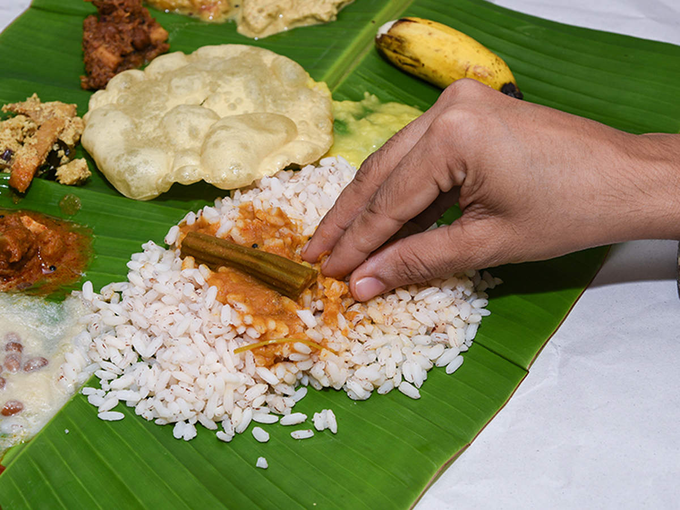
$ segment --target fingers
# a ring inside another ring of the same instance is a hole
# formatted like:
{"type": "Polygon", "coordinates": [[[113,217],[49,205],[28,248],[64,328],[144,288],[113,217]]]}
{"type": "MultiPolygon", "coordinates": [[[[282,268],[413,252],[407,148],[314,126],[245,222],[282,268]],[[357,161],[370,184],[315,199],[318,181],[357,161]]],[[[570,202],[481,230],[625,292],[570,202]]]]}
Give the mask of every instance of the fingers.
{"type": "Polygon", "coordinates": [[[432,227],[444,214],[449,209],[457,203],[460,190],[456,188],[447,193],[443,193],[424,211],[413,219],[406,222],[402,226],[386,243],[394,242],[398,240],[424,231],[432,227]]]}
{"type": "Polygon", "coordinates": [[[471,269],[479,269],[493,266],[513,260],[513,253],[505,247],[511,244],[501,232],[505,232],[494,218],[466,221],[462,219],[450,225],[407,237],[384,247],[376,252],[352,273],[350,280],[350,290],[357,301],[366,301],[384,292],[414,283],[419,283],[471,269]],[[505,254],[501,258],[498,254],[505,254]]]}
{"type": "Polygon", "coordinates": [[[458,202],[460,190],[457,186],[448,192],[440,194],[428,208],[413,219],[412,222],[419,226],[421,231],[427,230],[429,228],[444,215],[444,213],[458,202]]]}
{"type": "MultiPolygon", "coordinates": [[[[456,196],[455,187],[461,185],[465,172],[458,167],[462,166],[453,149],[444,150],[439,146],[452,135],[448,130],[448,126],[440,121],[441,117],[437,120],[433,121],[427,131],[384,181],[374,194],[365,207],[337,240],[329,257],[322,268],[324,274],[335,277],[343,277],[357,267],[372,253],[399,231],[406,222],[420,215],[444,193],[452,193],[448,198],[456,196]]],[[[432,218],[425,215],[420,218],[421,221],[432,218]]]]}
{"type": "Polygon", "coordinates": [[[314,235],[303,251],[302,258],[310,263],[316,261],[322,253],[330,252],[337,241],[341,237],[352,222],[362,211],[370,199],[401,159],[417,142],[425,132],[441,107],[435,106],[409,124],[387,141],[383,147],[373,154],[362,164],[353,180],[343,191],[333,207],[322,220],[314,235]]]}

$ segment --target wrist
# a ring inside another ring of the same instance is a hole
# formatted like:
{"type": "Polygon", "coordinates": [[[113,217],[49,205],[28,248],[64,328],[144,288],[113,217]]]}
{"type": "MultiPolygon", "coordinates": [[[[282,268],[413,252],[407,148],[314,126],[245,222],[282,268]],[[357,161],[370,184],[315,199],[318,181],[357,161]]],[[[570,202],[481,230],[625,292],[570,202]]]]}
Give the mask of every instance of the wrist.
{"type": "Polygon", "coordinates": [[[620,221],[621,231],[613,235],[620,238],[612,241],[623,241],[639,239],[680,239],[680,135],[658,134],[646,134],[644,135],[627,135],[625,142],[625,158],[622,168],[616,169],[615,182],[614,186],[623,198],[620,204],[620,210],[615,213],[622,215],[620,221]]]}

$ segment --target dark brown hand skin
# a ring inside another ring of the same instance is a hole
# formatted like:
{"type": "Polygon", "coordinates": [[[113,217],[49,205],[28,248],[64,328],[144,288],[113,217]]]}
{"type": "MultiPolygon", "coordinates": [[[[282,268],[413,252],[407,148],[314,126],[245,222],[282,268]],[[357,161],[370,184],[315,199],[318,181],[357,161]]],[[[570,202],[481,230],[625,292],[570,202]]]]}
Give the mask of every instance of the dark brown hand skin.
{"type": "Polygon", "coordinates": [[[367,159],[321,224],[302,254],[305,261],[314,262],[324,252],[332,252],[321,269],[325,275],[341,278],[351,273],[350,290],[356,299],[363,301],[396,287],[470,269],[479,269],[503,264],[547,259],[585,248],[629,240],[648,238],[680,239],[680,135],[632,135],[580,117],[517,100],[471,80],[459,80],[446,89],[432,108],[394,136],[383,148],[367,159]],[[408,221],[424,229],[458,201],[463,216],[449,226],[409,235],[386,244],[408,221]]]}

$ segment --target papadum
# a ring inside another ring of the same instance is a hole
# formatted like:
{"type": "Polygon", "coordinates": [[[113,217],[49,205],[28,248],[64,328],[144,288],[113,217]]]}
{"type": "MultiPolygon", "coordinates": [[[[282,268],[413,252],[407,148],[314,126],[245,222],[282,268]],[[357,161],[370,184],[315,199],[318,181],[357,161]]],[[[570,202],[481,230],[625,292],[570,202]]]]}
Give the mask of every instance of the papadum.
{"type": "Polygon", "coordinates": [[[243,187],[264,176],[273,174],[291,164],[304,165],[315,161],[326,153],[333,141],[333,125],[331,95],[325,83],[314,81],[298,63],[268,50],[244,45],[205,46],[188,55],[177,52],[158,57],[144,71],[134,70],[126,71],[113,78],[105,89],[95,93],[90,100],[82,144],[92,156],[100,169],[116,189],[129,198],[147,201],[168,190],[174,183],[189,184],[203,180],[222,189],[243,187]]]}

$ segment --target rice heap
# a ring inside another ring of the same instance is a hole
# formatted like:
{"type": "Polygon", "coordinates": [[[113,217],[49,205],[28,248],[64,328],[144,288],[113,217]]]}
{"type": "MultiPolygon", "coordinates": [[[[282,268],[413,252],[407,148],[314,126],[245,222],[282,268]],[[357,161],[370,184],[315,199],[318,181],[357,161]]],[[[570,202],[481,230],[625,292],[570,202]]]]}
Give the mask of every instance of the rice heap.
{"type": "MultiPolygon", "coordinates": [[[[462,363],[461,353],[471,345],[482,317],[488,315],[486,290],[500,282],[486,273],[470,272],[399,289],[361,304],[350,299],[345,282],[332,281],[323,292],[335,293],[343,303],[330,322],[322,300],[303,296],[297,313],[307,338],[319,344],[320,348],[301,341],[287,343],[268,364],[254,350],[234,353],[236,349],[257,343],[263,332],[253,324],[253,311],[245,303],[221,303],[217,287],[207,283],[214,274],[209,268],[180,258],[178,246],[183,231],[198,222],[209,224],[218,237],[241,238],[239,208],[247,203],[255,213],[280,209],[299,229],[298,234],[307,239],[356,172],[343,158],[324,158],[317,167],[310,165],[297,172],[282,171],[272,177],[264,177],[247,191],[239,191],[196,213],[190,212],[178,226],[173,226],[166,237],[167,249],[148,241],[141,252],[131,257],[127,282],[109,284],[97,295],[88,281],[80,294],[90,311],[83,319],[92,341],[88,356],[101,367],[95,373],[101,381],[101,389],[84,388],[90,403],[98,407],[101,419],[122,419],[124,415],[111,410],[120,402],[135,408],[135,413],[158,424],[175,424],[174,437],[189,440],[196,436],[196,423],[217,431],[218,438],[227,441],[246,430],[251,421],[274,424],[282,414],[297,422],[290,410],[307,392],[307,387],[343,390],[353,400],[365,400],[375,391],[382,395],[396,389],[414,399],[434,364],[452,374],[462,363]]],[[[334,415],[326,411],[314,419],[318,429],[338,430],[334,415]]],[[[258,441],[265,437],[257,430],[258,441]]]]}

